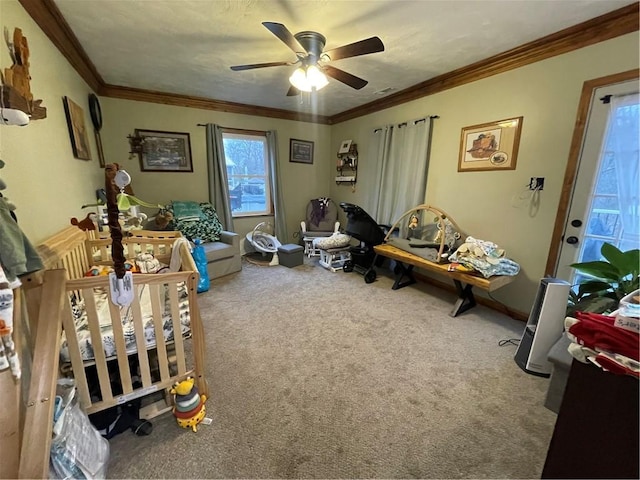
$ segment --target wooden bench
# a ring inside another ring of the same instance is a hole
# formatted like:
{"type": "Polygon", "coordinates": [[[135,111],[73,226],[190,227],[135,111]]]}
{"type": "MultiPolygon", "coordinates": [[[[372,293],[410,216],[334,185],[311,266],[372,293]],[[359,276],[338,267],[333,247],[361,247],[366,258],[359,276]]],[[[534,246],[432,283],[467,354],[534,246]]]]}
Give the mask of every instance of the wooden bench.
{"type": "Polygon", "coordinates": [[[443,275],[453,280],[457,291],[458,297],[450,315],[455,317],[475,306],[476,302],[472,290],[474,286],[490,292],[498,289],[512,282],[515,277],[511,276],[496,276],[485,278],[477,274],[454,271],[448,271],[448,264],[438,264],[386,243],[374,246],[375,258],[373,264],[374,266],[379,255],[397,261],[397,266],[394,270],[396,277],[393,287],[394,290],[416,283],[413,273],[413,268],[417,267],[425,270],[443,275]]]}

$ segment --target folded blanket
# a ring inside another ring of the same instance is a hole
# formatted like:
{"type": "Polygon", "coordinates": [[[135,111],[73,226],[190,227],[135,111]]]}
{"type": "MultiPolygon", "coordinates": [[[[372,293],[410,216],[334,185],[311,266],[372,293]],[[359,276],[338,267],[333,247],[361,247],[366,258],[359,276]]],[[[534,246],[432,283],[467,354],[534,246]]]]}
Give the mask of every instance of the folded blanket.
{"type": "Polygon", "coordinates": [[[514,276],[518,274],[520,267],[516,262],[506,257],[504,249],[498,247],[495,243],[478,239],[468,236],[463,244],[448,258],[452,262],[460,263],[465,266],[470,267],[479,272],[486,278],[496,275],[503,275],[514,276]]]}
{"type": "Polygon", "coordinates": [[[638,334],[615,326],[615,317],[593,313],[581,312],[576,312],[575,315],[576,322],[565,322],[569,333],[578,339],[578,343],[598,351],[605,351],[620,354],[640,362],[640,343],[638,334]]]}
{"type": "Polygon", "coordinates": [[[191,201],[172,201],[173,208],[173,212],[174,218],[184,221],[197,221],[205,219],[205,215],[199,203],[191,201]]]}

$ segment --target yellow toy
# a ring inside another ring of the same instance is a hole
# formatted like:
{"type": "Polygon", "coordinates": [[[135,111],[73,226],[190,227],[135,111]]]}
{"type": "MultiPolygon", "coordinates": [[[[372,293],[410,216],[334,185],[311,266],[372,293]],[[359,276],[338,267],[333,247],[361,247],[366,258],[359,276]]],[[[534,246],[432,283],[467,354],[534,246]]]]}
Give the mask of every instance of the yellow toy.
{"type": "Polygon", "coordinates": [[[170,391],[171,394],[175,395],[175,405],[173,409],[173,413],[179,426],[183,428],[187,428],[191,427],[194,432],[197,432],[197,426],[205,418],[206,410],[204,403],[206,402],[206,395],[200,395],[194,384],[194,378],[188,377],[187,379],[176,383],[170,391]]]}

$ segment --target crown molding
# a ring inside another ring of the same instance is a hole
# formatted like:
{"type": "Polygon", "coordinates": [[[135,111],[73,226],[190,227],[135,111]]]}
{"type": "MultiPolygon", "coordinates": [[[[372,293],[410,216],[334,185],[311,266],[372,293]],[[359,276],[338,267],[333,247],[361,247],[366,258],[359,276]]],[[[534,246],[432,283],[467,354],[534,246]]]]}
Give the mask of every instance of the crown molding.
{"type": "Polygon", "coordinates": [[[627,6],[533,41],[489,58],[433,78],[381,99],[329,117],[332,124],[338,123],[399,105],[407,102],[495,75],[594,44],[639,30],[639,2],[627,6]]]}
{"type": "Polygon", "coordinates": [[[21,5],[68,61],[71,65],[92,89],[96,92],[104,85],[104,81],[98,72],[59,10],[52,0],[19,0],[21,5]]]}
{"type": "Polygon", "coordinates": [[[384,98],[332,116],[320,116],[292,111],[217,100],[106,84],[85,52],[53,0],[19,0],[23,7],[79,74],[96,93],[103,96],[241,114],[323,124],[335,124],[399,105],[414,100],[578,49],[639,30],[639,1],[627,6],[520,46],[484,60],[425,81],[384,98]]]}
{"type": "Polygon", "coordinates": [[[231,113],[274,118],[320,124],[330,124],[329,117],[280,109],[270,108],[217,100],[212,100],[207,98],[140,89],[106,84],[101,87],[97,94],[102,96],[137,101],[178,106],[231,113]]]}

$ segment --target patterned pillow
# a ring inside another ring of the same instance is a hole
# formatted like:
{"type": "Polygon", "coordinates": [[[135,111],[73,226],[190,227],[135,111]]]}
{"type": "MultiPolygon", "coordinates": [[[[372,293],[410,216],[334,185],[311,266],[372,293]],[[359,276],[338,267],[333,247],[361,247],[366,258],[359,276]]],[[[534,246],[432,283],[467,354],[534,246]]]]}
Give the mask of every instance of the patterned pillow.
{"type": "MultiPolygon", "coordinates": [[[[213,207],[210,203],[204,202],[199,203],[199,204],[205,219],[201,220],[173,218],[167,226],[167,230],[176,230],[181,232],[188,240],[192,241],[197,238],[201,239],[204,242],[211,242],[218,241],[223,228],[213,207]]],[[[170,212],[174,216],[173,204],[168,204],[160,213],[170,212]]]]}
{"type": "Polygon", "coordinates": [[[328,237],[321,237],[313,239],[313,245],[318,248],[322,250],[345,247],[349,245],[351,240],[351,236],[345,234],[339,233],[335,233],[328,237]]]}

